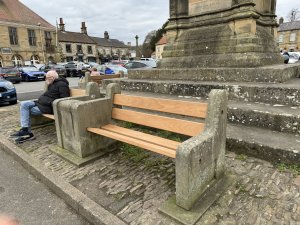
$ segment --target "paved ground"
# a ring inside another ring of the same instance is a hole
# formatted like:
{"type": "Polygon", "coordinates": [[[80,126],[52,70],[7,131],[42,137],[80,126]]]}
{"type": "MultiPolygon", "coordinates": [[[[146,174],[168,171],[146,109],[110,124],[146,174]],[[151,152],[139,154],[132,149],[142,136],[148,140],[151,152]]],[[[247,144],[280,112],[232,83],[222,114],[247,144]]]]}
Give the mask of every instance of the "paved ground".
{"type": "MultiPolygon", "coordinates": [[[[132,225],[142,224],[151,225],[168,225],[176,223],[162,216],[157,209],[163,202],[175,192],[175,169],[173,160],[150,153],[129,155],[124,148],[108,155],[82,168],[78,168],[61,159],[49,150],[56,143],[55,126],[48,126],[34,130],[37,140],[18,145],[22,150],[40,162],[46,168],[73,185],[103,207],[125,222],[132,225]]],[[[236,177],[236,181],[206,213],[197,224],[242,224],[293,225],[300,224],[300,178],[299,169],[283,171],[285,166],[276,167],[268,162],[228,152],[226,158],[227,170],[236,177]]],[[[18,106],[9,106],[4,108],[0,108],[1,128],[0,134],[7,136],[11,132],[18,127],[18,106]]]]}
{"type": "Polygon", "coordinates": [[[50,192],[48,188],[34,177],[9,155],[0,150],[0,215],[3,214],[12,216],[16,218],[24,225],[89,225],[89,223],[75,212],[71,208],[65,204],[63,200],[57,197],[54,193],[50,192]]]}

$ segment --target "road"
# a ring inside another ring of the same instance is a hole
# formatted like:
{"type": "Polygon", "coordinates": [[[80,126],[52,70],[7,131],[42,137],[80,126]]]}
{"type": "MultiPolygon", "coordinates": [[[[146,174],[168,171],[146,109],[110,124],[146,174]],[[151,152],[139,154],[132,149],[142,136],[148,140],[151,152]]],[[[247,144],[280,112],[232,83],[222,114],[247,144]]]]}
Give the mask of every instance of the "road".
{"type": "MultiPolygon", "coordinates": [[[[34,99],[38,98],[42,93],[44,88],[44,81],[38,81],[34,82],[22,82],[18,84],[15,84],[16,90],[17,90],[18,100],[21,101],[25,100],[34,99]]],[[[74,87],[78,86],[79,77],[74,77],[72,78],[67,78],[70,84],[70,87],[74,87]]]]}
{"type": "Polygon", "coordinates": [[[22,225],[86,225],[90,225],[87,221],[78,215],[65,204],[64,201],[48,190],[48,188],[34,177],[9,155],[2,151],[0,151],[0,214],[10,215],[15,217],[20,220],[22,225]]]}
{"type": "MultiPolygon", "coordinates": [[[[0,215],[4,214],[13,216],[20,220],[22,225],[90,225],[87,221],[80,216],[65,204],[64,201],[51,192],[46,186],[35,178],[16,161],[4,152],[0,150],[0,215]]],[[[19,100],[36,99],[43,91],[44,82],[39,81],[37,82],[22,82],[19,84],[15,84],[19,100]]],[[[78,78],[68,78],[71,87],[77,86],[78,78]]]]}

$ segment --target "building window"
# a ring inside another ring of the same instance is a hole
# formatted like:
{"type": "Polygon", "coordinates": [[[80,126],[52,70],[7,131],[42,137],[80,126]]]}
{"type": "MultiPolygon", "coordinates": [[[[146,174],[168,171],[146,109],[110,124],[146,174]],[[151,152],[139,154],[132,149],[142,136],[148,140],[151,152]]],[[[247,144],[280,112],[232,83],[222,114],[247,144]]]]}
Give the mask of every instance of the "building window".
{"type": "Polygon", "coordinates": [[[66,44],[66,52],[68,53],[72,53],[71,46],[71,44],[66,44]]]}
{"type": "Polygon", "coordinates": [[[296,40],[296,33],[291,33],[290,36],[290,42],[295,42],[296,40]]]}
{"type": "Polygon", "coordinates": [[[13,27],[8,27],[10,42],[11,45],[18,45],[18,42],[17,29],[13,27]]]}
{"type": "Polygon", "coordinates": [[[36,46],[36,38],[35,31],[33,30],[28,29],[28,37],[29,45],[32,46],[36,46]]]}
{"type": "Polygon", "coordinates": [[[39,57],[36,55],[32,55],[30,61],[32,62],[30,63],[34,65],[35,64],[39,64],[39,57]]]}
{"type": "Polygon", "coordinates": [[[44,33],[45,37],[45,40],[46,48],[50,48],[51,46],[52,39],[51,34],[49,31],[45,31],[44,33]]]}
{"type": "Polygon", "coordinates": [[[22,60],[21,56],[18,55],[14,55],[12,58],[13,65],[16,66],[21,66],[22,64],[22,60]]]}
{"type": "Polygon", "coordinates": [[[93,46],[88,46],[88,54],[93,54],[92,47],[93,46]]]}
{"type": "Polygon", "coordinates": [[[82,53],[82,45],[77,45],[77,53],[82,53]]]}
{"type": "Polygon", "coordinates": [[[284,39],[284,34],[280,34],[278,40],[279,43],[283,43],[284,39]]]}

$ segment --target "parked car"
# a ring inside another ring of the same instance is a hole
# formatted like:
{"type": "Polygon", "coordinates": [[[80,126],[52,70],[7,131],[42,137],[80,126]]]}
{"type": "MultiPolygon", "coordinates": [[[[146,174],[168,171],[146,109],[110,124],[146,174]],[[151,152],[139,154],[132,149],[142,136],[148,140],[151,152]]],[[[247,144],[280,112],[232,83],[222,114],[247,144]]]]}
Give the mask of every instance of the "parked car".
{"type": "Polygon", "coordinates": [[[77,71],[77,66],[75,62],[67,62],[64,66],[66,71],[67,77],[70,77],[79,76],[78,69],[77,71]]]}
{"type": "Polygon", "coordinates": [[[152,64],[147,62],[149,61],[131,61],[127,63],[123,66],[127,69],[151,69],[154,68],[150,65],[152,64]]]}
{"type": "Polygon", "coordinates": [[[290,53],[289,54],[289,59],[288,63],[291,64],[299,62],[299,58],[298,54],[292,52],[290,53]]]}
{"type": "Polygon", "coordinates": [[[21,76],[19,70],[15,67],[4,67],[0,68],[0,77],[1,77],[7,80],[12,82],[13,83],[18,83],[22,81],[21,76]]]}
{"type": "Polygon", "coordinates": [[[67,75],[65,67],[63,65],[53,64],[49,64],[51,65],[47,65],[43,66],[38,70],[43,71],[46,73],[51,70],[55,70],[58,74],[60,76],[67,77],[67,75]]]}
{"type": "Polygon", "coordinates": [[[107,67],[108,67],[112,70],[113,70],[115,74],[121,73],[119,72],[122,71],[125,75],[129,73],[128,72],[126,68],[120,65],[110,64],[108,64],[107,67]]]}
{"type": "Polygon", "coordinates": [[[0,103],[3,104],[3,103],[16,104],[17,102],[17,95],[16,90],[12,82],[6,80],[2,78],[0,78],[0,103]]]}
{"type": "Polygon", "coordinates": [[[28,67],[20,67],[19,70],[21,74],[22,80],[23,81],[32,81],[45,80],[45,72],[43,71],[38,70],[36,67],[32,66],[28,67]]]}
{"type": "Polygon", "coordinates": [[[147,64],[154,68],[158,67],[157,66],[157,61],[155,59],[151,58],[143,58],[139,59],[142,61],[146,61],[147,64]]]}

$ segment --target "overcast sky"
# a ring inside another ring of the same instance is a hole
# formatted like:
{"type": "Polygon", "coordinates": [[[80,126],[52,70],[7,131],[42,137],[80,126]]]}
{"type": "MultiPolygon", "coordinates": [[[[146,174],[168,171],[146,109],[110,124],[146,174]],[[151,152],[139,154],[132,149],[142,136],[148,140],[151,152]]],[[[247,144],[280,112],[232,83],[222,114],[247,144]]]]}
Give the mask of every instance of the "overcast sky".
{"type": "MultiPolygon", "coordinates": [[[[87,30],[89,35],[99,37],[103,37],[104,31],[108,31],[111,38],[120,40],[121,41],[135,43],[135,37],[137,34],[140,38],[138,43],[143,43],[146,34],[150,31],[159,29],[163,23],[167,21],[169,14],[169,0],[84,0],[19,0],[24,4],[42,17],[50,23],[55,26],[55,21],[62,17],[64,20],[66,31],[80,32],[81,22],[86,21],[87,30]]],[[[293,8],[297,8],[300,10],[300,0],[277,0],[277,16],[286,18],[289,11],[293,8]]]]}

